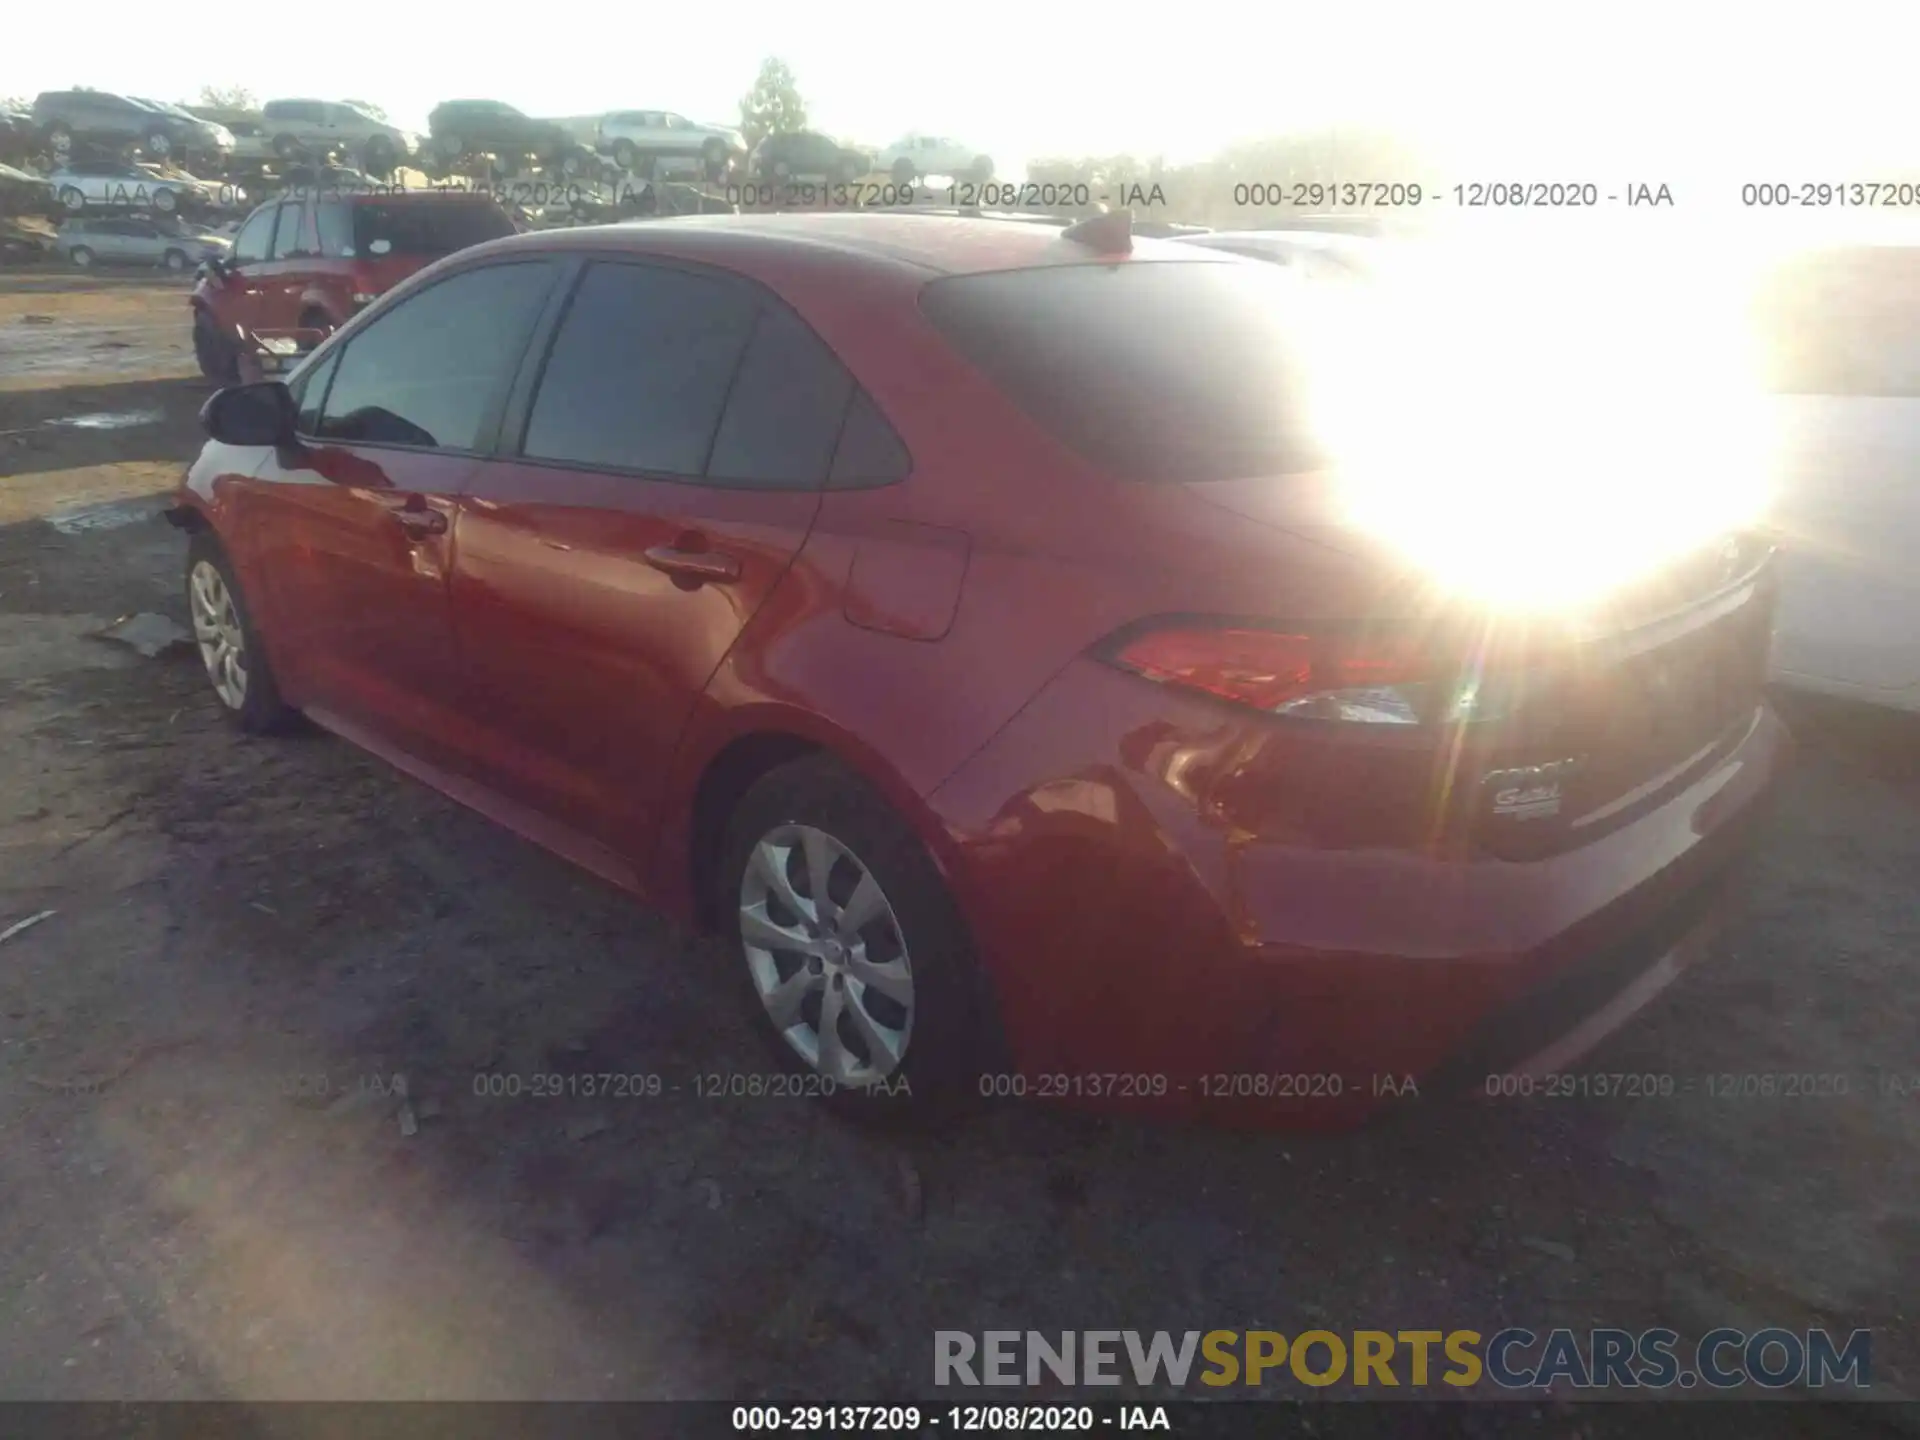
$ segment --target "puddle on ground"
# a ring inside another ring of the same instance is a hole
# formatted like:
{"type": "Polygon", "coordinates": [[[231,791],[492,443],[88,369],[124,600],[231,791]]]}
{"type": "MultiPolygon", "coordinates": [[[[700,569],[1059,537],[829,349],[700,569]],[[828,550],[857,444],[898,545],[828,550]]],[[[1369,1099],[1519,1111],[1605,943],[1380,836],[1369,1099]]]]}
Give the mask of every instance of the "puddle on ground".
{"type": "Polygon", "coordinates": [[[55,418],[44,423],[49,426],[94,430],[111,430],[136,427],[160,422],[164,417],[164,412],[157,408],[114,412],[91,412],[76,416],[55,418]]]}

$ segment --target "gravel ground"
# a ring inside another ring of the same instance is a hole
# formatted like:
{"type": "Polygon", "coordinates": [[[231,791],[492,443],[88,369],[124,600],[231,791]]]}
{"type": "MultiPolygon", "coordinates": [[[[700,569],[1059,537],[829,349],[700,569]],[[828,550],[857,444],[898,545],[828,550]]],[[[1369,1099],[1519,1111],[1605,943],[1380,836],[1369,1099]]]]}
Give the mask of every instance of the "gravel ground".
{"type": "MultiPolygon", "coordinates": [[[[696,1099],[694,1075],[762,1068],[719,951],[331,738],[242,739],[222,725],[193,657],[146,659],[90,633],[138,610],[184,619],[181,537],[157,519],[157,499],[198,445],[183,288],[148,278],[0,275],[0,924],[56,911],[0,948],[0,1398],[924,1398],[936,1329],[1552,1328],[1872,1327],[1876,1385],[1918,1392],[1912,1279],[1920,1272],[1920,725],[1830,705],[1789,707],[1804,749],[1763,842],[1752,893],[1721,946],[1582,1068],[1679,1076],[1672,1099],[1419,1103],[1358,1134],[1313,1136],[1154,1128],[1015,1104],[932,1138],[853,1131],[800,1099],[696,1099]],[[486,1077],[604,1072],[663,1077],[660,1096],[607,1100],[489,1097],[486,1077]],[[1846,1075],[1846,1096],[1717,1098],[1708,1075],[1846,1075]],[[135,419],[111,429],[45,423],[101,413],[135,419]]],[[[1765,1407],[1747,1433],[1812,1433],[1795,1407],[1765,1407]]]]}

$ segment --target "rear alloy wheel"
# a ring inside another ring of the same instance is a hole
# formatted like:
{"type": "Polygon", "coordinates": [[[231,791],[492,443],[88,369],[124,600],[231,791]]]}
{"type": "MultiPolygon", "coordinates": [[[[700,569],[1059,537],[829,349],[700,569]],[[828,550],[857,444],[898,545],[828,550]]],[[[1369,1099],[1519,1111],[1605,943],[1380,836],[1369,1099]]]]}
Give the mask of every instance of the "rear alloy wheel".
{"type": "Polygon", "coordinates": [[[177,249],[168,249],[163,256],[162,264],[167,271],[177,272],[184,271],[188,264],[188,258],[185,253],[177,249]]]}
{"type": "Polygon", "coordinates": [[[77,213],[85,208],[87,202],[84,193],[78,187],[65,186],[60,189],[57,197],[62,206],[69,211],[77,213]]]}
{"type": "Polygon", "coordinates": [[[986,993],[960,916],[927,852],[905,822],[860,779],[824,756],[794,762],[768,773],[744,796],[728,827],[721,873],[732,939],[741,957],[764,1036],[781,1062],[829,1102],[856,1119],[923,1118],[950,1111],[977,1094],[986,993]]]}
{"type": "Polygon", "coordinates": [[[613,147],[613,158],[622,171],[629,172],[634,171],[637,155],[633,143],[626,139],[619,139],[613,147]]]}
{"type": "Polygon", "coordinates": [[[195,640],[215,694],[229,720],[247,733],[266,733],[286,727],[296,713],[281,701],[273,674],[260,647],[226,557],[211,535],[204,531],[195,533],[188,549],[187,595],[195,640]]]}
{"type": "Polygon", "coordinates": [[[163,214],[172,214],[178,209],[179,199],[175,192],[166,188],[156,188],[152,196],[152,205],[155,210],[163,214]]]}
{"type": "Polygon", "coordinates": [[[85,268],[91,266],[94,262],[94,254],[89,247],[82,245],[71,247],[68,253],[71,261],[74,265],[85,268]]]}

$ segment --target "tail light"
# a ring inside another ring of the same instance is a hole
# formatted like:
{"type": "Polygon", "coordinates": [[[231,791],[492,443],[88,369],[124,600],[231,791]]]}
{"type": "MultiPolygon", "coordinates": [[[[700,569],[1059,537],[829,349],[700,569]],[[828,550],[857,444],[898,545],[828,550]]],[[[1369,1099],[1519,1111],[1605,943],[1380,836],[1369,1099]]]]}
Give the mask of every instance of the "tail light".
{"type": "Polygon", "coordinates": [[[1360,629],[1347,633],[1306,633],[1182,620],[1133,629],[1107,647],[1103,659],[1156,683],[1203,693],[1271,715],[1307,720],[1405,725],[1449,724],[1494,718],[1512,707],[1511,686],[1492,685],[1471,659],[1434,651],[1418,636],[1360,629]]]}

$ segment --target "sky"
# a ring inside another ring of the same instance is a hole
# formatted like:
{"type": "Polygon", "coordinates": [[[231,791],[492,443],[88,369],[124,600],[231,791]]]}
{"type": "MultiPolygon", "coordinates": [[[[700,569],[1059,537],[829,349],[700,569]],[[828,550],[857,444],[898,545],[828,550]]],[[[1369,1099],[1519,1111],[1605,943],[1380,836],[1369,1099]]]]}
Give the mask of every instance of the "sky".
{"type": "Polygon", "coordinates": [[[1177,7],[1010,3],[876,4],[855,0],[733,0],[722,6],[650,6],[641,25],[632,6],[589,3],[530,11],[523,35],[505,7],[466,13],[400,0],[380,6],[376,21],[285,5],[157,22],[146,0],[92,0],[84,42],[59,6],[14,5],[0,48],[0,96],[82,84],[171,100],[194,99],[203,85],[243,85],[261,99],[287,95],[368,99],[414,129],[438,100],[488,96],[544,116],[655,106],[732,124],[763,56],[791,64],[816,127],[876,147],[910,130],[952,135],[992,156],[1006,175],[1034,156],[1129,153],[1199,160],[1236,139],[1343,122],[1401,128],[1457,158],[1450,184],[1497,163],[1514,179],[1657,178],[1661,165],[1726,164],[1744,178],[1823,179],[1802,169],[1908,163],[1899,176],[1847,173],[1830,179],[1920,178],[1920,128],[1911,103],[1920,7],[1905,0],[1836,0],[1813,8],[1625,0],[1610,4],[1344,0],[1314,5],[1191,0],[1177,7]],[[1568,164],[1633,168],[1634,175],[1559,176],[1568,164]]]}

